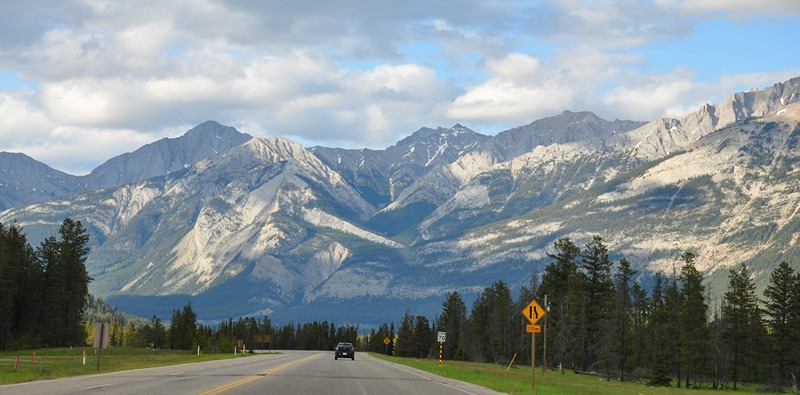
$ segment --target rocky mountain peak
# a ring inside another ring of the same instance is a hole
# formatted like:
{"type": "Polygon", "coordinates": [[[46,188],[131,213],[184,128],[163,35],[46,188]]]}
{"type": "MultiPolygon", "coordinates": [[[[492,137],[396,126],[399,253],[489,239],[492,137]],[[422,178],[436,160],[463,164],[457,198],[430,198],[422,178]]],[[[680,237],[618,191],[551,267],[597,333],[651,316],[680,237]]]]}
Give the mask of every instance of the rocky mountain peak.
{"type": "Polygon", "coordinates": [[[507,130],[498,134],[482,150],[494,152],[500,161],[510,160],[518,156],[526,154],[538,146],[549,146],[553,144],[564,144],[578,142],[591,143],[608,139],[617,135],[623,134],[645,124],[644,122],[621,120],[608,121],[591,112],[583,111],[579,112],[565,111],[560,114],[538,120],[526,125],[507,130]]]}
{"type": "Polygon", "coordinates": [[[250,140],[252,136],[242,133],[231,127],[224,126],[214,121],[207,121],[188,131],[182,136],[175,138],[165,138],[144,146],[133,152],[118,156],[106,162],[95,169],[87,176],[88,183],[98,188],[103,188],[140,181],[152,177],[164,175],[187,168],[203,159],[211,157],[227,151],[250,140]]]}
{"type": "Polygon", "coordinates": [[[644,160],[653,160],[680,149],[719,129],[731,124],[754,116],[759,117],[779,109],[791,103],[800,101],[800,76],[782,83],[778,83],[762,90],[750,90],[733,94],[718,105],[705,104],[696,111],[689,114],[680,119],[664,118],[646,124],[611,142],[633,150],[635,156],[644,160]]]}

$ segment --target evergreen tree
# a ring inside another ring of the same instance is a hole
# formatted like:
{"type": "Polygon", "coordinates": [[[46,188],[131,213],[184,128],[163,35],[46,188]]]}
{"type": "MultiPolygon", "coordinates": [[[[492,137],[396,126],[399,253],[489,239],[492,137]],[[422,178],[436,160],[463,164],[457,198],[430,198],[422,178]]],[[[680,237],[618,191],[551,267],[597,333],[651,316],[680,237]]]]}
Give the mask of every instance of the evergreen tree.
{"type": "Polygon", "coordinates": [[[59,268],[63,270],[64,288],[64,298],[61,312],[65,335],[65,343],[60,345],[82,345],[85,340],[85,335],[81,321],[83,317],[88,295],[88,286],[92,279],[86,270],[85,263],[89,250],[88,246],[89,238],[87,230],[82,226],[81,222],[66,218],[59,229],[60,238],[58,242],[59,252],[59,268]]]}
{"type": "Polygon", "coordinates": [[[581,355],[582,369],[587,371],[593,363],[598,360],[598,355],[602,347],[602,332],[610,325],[605,321],[610,315],[611,298],[613,290],[613,284],[610,271],[611,263],[608,258],[608,249],[602,242],[602,238],[596,235],[586,246],[582,254],[580,266],[585,275],[585,325],[586,330],[582,334],[585,339],[581,355]]]}
{"type": "MultiPolygon", "coordinates": [[[[42,317],[43,325],[40,326],[40,332],[43,337],[43,341],[47,344],[55,346],[63,343],[64,334],[63,331],[64,326],[62,310],[65,299],[66,301],[65,288],[65,274],[60,262],[58,241],[54,236],[50,236],[42,241],[36,252],[37,257],[41,265],[44,269],[43,304],[42,317]]],[[[93,335],[93,325],[90,333],[93,335]]]]}
{"type": "Polygon", "coordinates": [[[724,315],[715,307],[713,319],[711,326],[712,365],[714,373],[712,388],[717,389],[724,388],[727,375],[727,363],[729,359],[729,351],[724,339],[723,333],[727,325],[724,320],[724,315]]]}
{"type": "Polygon", "coordinates": [[[665,288],[664,303],[665,321],[662,326],[661,338],[665,347],[663,356],[664,360],[674,373],[677,380],[676,385],[679,389],[681,386],[681,373],[680,354],[681,346],[679,334],[681,330],[680,323],[681,305],[679,288],[674,273],[665,288]]]}
{"type": "Polygon", "coordinates": [[[646,343],[646,324],[649,317],[651,301],[647,294],[647,292],[638,282],[634,281],[633,286],[633,347],[634,361],[633,366],[638,367],[644,366],[645,360],[645,353],[647,352],[646,343]]]}
{"type": "MultiPolygon", "coordinates": [[[[179,348],[185,350],[193,350],[197,344],[197,340],[195,338],[197,335],[197,315],[192,308],[192,302],[188,302],[183,308],[183,312],[181,314],[181,323],[180,328],[182,333],[180,338],[181,340],[179,348]]],[[[246,338],[248,341],[252,341],[255,334],[255,325],[251,325],[250,328],[252,329],[246,338]]],[[[252,324],[255,319],[251,319],[252,324]]]]}
{"type": "MultiPolygon", "coordinates": [[[[181,309],[173,309],[169,330],[168,339],[169,337],[169,349],[179,349],[182,342],[182,332],[181,328],[182,322],[181,309]]],[[[241,339],[240,335],[235,337],[238,339],[241,339]]]]}
{"type": "Polygon", "coordinates": [[[761,325],[761,313],[755,293],[755,288],[746,265],[742,264],[738,271],[734,269],[730,269],[728,289],[724,296],[725,305],[723,307],[724,318],[727,326],[723,333],[724,338],[731,353],[730,370],[732,372],[733,388],[737,390],[737,383],[741,381],[744,375],[750,373],[749,379],[753,378],[752,364],[757,353],[759,331],[763,329],[761,325]]]}
{"type": "Polygon", "coordinates": [[[18,297],[19,289],[18,279],[21,273],[21,269],[19,265],[19,260],[23,252],[20,243],[20,238],[21,234],[18,230],[16,224],[12,224],[7,230],[0,222],[0,351],[9,347],[13,341],[13,336],[15,329],[15,301],[18,297]]]}
{"type": "Polygon", "coordinates": [[[394,321],[390,323],[389,332],[389,336],[390,342],[388,345],[388,355],[395,355],[395,347],[397,336],[394,325],[394,321]]]}
{"type": "Polygon", "coordinates": [[[395,349],[395,355],[402,357],[408,357],[413,356],[415,350],[413,344],[414,323],[415,317],[409,312],[411,311],[407,309],[404,315],[399,329],[397,335],[397,339],[395,349]]]}
{"type": "Polygon", "coordinates": [[[512,308],[513,304],[511,293],[511,289],[501,280],[493,283],[492,289],[492,298],[490,308],[490,326],[491,330],[490,337],[491,354],[490,355],[493,362],[505,363],[510,361],[513,353],[512,344],[513,339],[511,325],[512,308]]]}
{"type": "Polygon", "coordinates": [[[123,344],[124,347],[138,347],[136,332],[136,326],[133,321],[129,321],[126,326],[124,331],[123,344]]]}
{"type": "Polygon", "coordinates": [[[670,356],[669,350],[670,344],[670,336],[674,335],[668,332],[669,323],[671,311],[665,302],[664,288],[662,287],[663,277],[661,273],[657,273],[655,279],[652,295],[652,304],[650,310],[650,319],[648,328],[652,345],[651,362],[650,360],[651,372],[651,377],[648,384],[654,386],[664,386],[669,385],[670,381],[668,360],[670,356]]]}
{"type": "Polygon", "coordinates": [[[633,298],[630,284],[637,271],[633,270],[629,262],[624,258],[619,261],[619,267],[615,277],[616,282],[615,287],[616,292],[615,299],[615,303],[613,307],[613,338],[609,340],[610,345],[615,346],[614,352],[620,374],[621,381],[625,380],[625,371],[630,368],[628,361],[634,347],[632,339],[631,323],[633,316],[633,298]]]}
{"type": "Polygon", "coordinates": [[[705,287],[702,283],[703,275],[696,268],[694,264],[694,254],[687,251],[680,257],[684,264],[681,270],[680,280],[681,284],[680,336],[681,340],[680,348],[681,363],[686,373],[686,388],[693,379],[694,389],[698,386],[697,381],[699,376],[705,374],[710,360],[710,330],[707,323],[708,309],[705,299],[705,287]]]}
{"type": "Polygon", "coordinates": [[[787,381],[787,372],[797,361],[797,357],[800,352],[800,339],[795,336],[797,332],[792,322],[792,317],[796,312],[798,307],[794,305],[793,294],[795,290],[795,271],[784,261],[771,273],[770,282],[764,292],[765,299],[765,310],[771,330],[770,337],[769,361],[773,364],[775,373],[774,382],[775,386],[779,388],[787,381]]]}
{"type": "Polygon", "coordinates": [[[548,301],[551,307],[548,319],[548,329],[553,335],[548,340],[551,352],[553,363],[561,367],[563,372],[563,367],[569,365],[570,357],[569,352],[573,343],[570,336],[573,331],[571,306],[575,299],[575,287],[577,271],[577,260],[580,255],[580,248],[568,238],[561,238],[554,243],[555,254],[547,254],[552,262],[548,264],[542,277],[542,282],[538,289],[539,296],[548,295],[548,301]]]}
{"type": "Polygon", "coordinates": [[[490,345],[491,341],[490,319],[493,294],[491,287],[487,287],[474,302],[468,320],[468,341],[469,353],[473,361],[484,362],[490,361],[491,349],[490,345]]]}
{"type": "Polygon", "coordinates": [[[166,343],[166,331],[160,319],[154,314],[149,325],[151,329],[150,334],[149,341],[154,349],[159,349],[163,347],[166,343]]]}
{"type": "Polygon", "coordinates": [[[513,305],[510,290],[503,281],[498,281],[484,289],[479,298],[475,300],[471,314],[468,320],[469,332],[470,355],[477,361],[498,362],[511,361],[511,346],[513,338],[511,327],[511,311],[513,305]]]}
{"type": "Polygon", "coordinates": [[[439,324],[440,330],[446,332],[446,341],[443,347],[444,358],[449,359],[461,359],[463,352],[461,349],[462,334],[466,326],[466,306],[460,295],[455,291],[446,295],[445,300],[442,305],[442,313],[439,319],[439,324]]]}
{"type": "Polygon", "coordinates": [[[434,342],[433,336],[429,321],[424,315],[417,315],[415,321],[412,338],[413,355],[418,358],[427,358],[428,355],[434,342]]]}
{"type": "Polygon", "coordinates": [[[0,223],[0,269],[0,274],[4,279],[3,284],[5,292],[0,294],[4,300],[0,304],[4,305],[2,309],[6,319],[3,343],[19,347],[39,347],[41,342],[35,331],[40,322],[42,296],[40,290],[43,284],[43,272],[27,239],[21,228],[15,223],[3,230],[0,223]]]}
{"type": "MultiPolygon", "coordinates": [[[[795,348],[793,348],[795,357],[793,361],[792,371],[796,372],[800,371],[800,351],[797,350],[800,348],[800,271],[794,277],[794,282],[791,295],[792,307],[788,320],[792,330],[790,335],[794,342],[795,348]]],[[[796,390],[798,378],[794,375],[793,380],[793,385],[796,390]]]]}

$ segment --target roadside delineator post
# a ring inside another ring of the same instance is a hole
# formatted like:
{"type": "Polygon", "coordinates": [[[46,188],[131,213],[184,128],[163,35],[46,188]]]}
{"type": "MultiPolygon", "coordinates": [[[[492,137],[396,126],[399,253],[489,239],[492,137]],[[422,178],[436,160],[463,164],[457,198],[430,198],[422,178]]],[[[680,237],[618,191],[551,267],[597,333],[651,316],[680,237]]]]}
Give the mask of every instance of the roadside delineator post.
{"type": "Polygon", "coordinates": [[[14,369],[14,372],[17,372],[18,367],[19,363],[20,356],[18,355],[17,354],[16,361],[14,369]]]}
{"type": "Polygon", "coordinates": [[[31,370],[35,369],[34,368],[35,358],[35,353],[36,355],[35,350],[32,355],[31,370]]]}
{"type": "Polygon", "coordinates": [[[517,354],[516,352],[513,357],[511,361],[508,366],[506,371],[508,372],[508,371],[512,365],[514,361],[517,354]]]}

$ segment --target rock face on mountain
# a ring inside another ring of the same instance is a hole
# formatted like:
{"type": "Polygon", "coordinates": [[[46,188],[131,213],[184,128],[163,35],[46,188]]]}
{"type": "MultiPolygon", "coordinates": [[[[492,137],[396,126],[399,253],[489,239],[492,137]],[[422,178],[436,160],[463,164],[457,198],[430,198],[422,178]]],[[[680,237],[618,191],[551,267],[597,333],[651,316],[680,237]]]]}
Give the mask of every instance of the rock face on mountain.
{"type": "MultiPolygon", "coordinates": [[[[65,216],[82,220],[91,232],[92,251],[88,260],[93,292],[106,297],[124,310],[143,315],[165,315],[190,298],[201,319],[223,319],[231,316],[266,314],[277,320],[337,319],[341,307],[353,311],[352,322],[369,325],[399,318],[408,307],[420,314],[436,314],[445,293],[456,289],[468,298],[499,278],[516,287],[527,280],[531,270],[543,268],[554,240],[567,235],[580,244],[599,233],[615,258],[626,257],[644,273],[668,269],[684,250],[696,252],[698,265],[709,274],[712,292],[719,291],[728,268],[743,261],[753,268],[762,286],[775,263],[800,258],[800,198],[795,186],[800,168],[800,78],[761,90],[736,94],[719,105],[707,105],[680,119],[661,119],[646,123],[604,120],[587,112],[567,112],[489,137],[477,134],[460,125],[445,129],[422,129],[385,150],[348,150],[319,147],[308,149],[282,138],[256,139],[208,122],[178,139],[132,153],[143,158],[167,157],[151,168],[125,173],[135,181],[0,212],[0,222],[19,221],[33,240],[54,230],[65,216]],[[187,157],[191,144],[209,144],[209,135],[231,143],[206,149],[218,155],[187,157]],[[152,172],[159,176],[139,180],[152,172]]],[[[114,168],[136,168],[132,158],[118,158],[97,172],[97,178],[114,168]]],[[[31,179],[50,173],[28,164],[31,179]]],[[[63,174],[63,183],[78,182],[63,174]]],[[[125,180],[105,178],[111,184],[125,180]]]]}
{"type": "Polygon", "coordinates": [[[56,170],[21,153],[0,152],[0,212],[9,208],[71,195],[88,189],[86,184],[80,178],[56,170]]]}
{"type": "Polygon", "coordinates": [[[442,128],[435,129],[423,128],[385,150],[352,150],[318,147],[312,148],[312,152],[330,167],[338,172],[357,188],[364,198],[377,206],[383,207],[390,203],[410,185],[417,181],[428,172],[441,166],[451,163],[491,138],[477,133],[459,124],[448,129],[442,128]]]}
{"type": "Polygon", "coordinates": [[[800,76],[783,83],[778,83],[763,90],[753,90],[733,94],[721,103],[717,105],[706,104],[698,110],[680,119],[663,119],[652,122],[634,131],[626,136],[624,143],[612,139],[609,143],[628,145],[633,144],[634,155],[645,160],[653,160],[676,151],[712,132],[729,124],[752,117],[761,117],[786,105],[800,100],[800,76]]]}

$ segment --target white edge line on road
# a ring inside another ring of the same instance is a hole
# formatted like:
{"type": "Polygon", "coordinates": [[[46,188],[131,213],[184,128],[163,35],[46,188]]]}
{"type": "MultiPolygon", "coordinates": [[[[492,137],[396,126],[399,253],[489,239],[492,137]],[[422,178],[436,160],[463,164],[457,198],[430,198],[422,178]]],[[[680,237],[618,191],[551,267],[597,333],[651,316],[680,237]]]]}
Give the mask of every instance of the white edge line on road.
{"type": "Polygon", "coordinates": [[[96,386],[88,387],[81,390],[79,391],[86,391],[98,389],[111,386],[113,384],[103,384],[105,385],[100,385],[96,386]]]}
{"type": "MultiPolygon", "coordinates": [[[[375,358],[372,358],[376,361],[383,364],[416,376],[421,377],[429,381],[433,381],[437,383],[454,389],[465,393],[473,395],[478,395],[476,394],[457,387],[448,384],[441,381],[431,379],[430,377],[427,377],[400,367],[394,364],[375,358]]],[[[432,374],[434,373],[429,373],[432,374]]]]}

